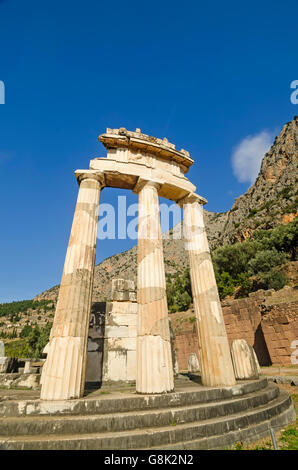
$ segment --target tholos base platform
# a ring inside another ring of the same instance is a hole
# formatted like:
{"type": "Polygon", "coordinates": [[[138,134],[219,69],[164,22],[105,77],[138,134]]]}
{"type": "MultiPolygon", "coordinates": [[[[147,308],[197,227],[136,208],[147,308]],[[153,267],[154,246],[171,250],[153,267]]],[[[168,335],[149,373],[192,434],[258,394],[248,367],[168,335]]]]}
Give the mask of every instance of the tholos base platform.
{"type": "Polygon", "coordinates": [[[269,382],[264,378],[252,381],[242,381],[231,387],[204,387],[184,378],[175,381],[175,392],[145,396],[136,394],[134,387],[102,389],[95,391],[80,399],[59,401],[27,400],[18,401],[10,400],[0,402],[0,450],[80,450],[177,449],[227,449],[238,441],[249,443],[270,435],[270,426],[276,431],[295,420],[296,416],[294,405],[288,393],[279,390],[277,385],[269,382]]]}

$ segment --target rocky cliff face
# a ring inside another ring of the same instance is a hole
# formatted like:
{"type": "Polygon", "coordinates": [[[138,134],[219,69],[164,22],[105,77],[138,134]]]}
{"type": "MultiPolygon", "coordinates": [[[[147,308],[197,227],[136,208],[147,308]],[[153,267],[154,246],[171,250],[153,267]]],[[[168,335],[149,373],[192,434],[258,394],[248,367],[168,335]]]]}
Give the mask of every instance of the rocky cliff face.
{"type": "Polygon", "coordinates": [[[260,171],[255,183],[249,188],[245,194],[236,199],[232,209],[225,214],[226,220],[222,231],[218,238],[217,243],[221,245],[247,239],[255,229],[269,229],[281,224],[285,224],[293,220],[297,215],[297,165],[298,143],[298,115],[292,121],[284,125],[279,136],[275,139],[274,143],[268,153],[266,153],[263,159],[260,171]]]}
{"type": "MultiPolygon", "coordinates": [[[[245,194],[237,198],[231,210],[224,213],[214,213],[205,211],[204,215],[207,233],[211,249],[227,243],[234,243],[249,238],[253,231],[257,229],[268,229],[280,224],[285,224],[293,220],[297,215],[297,165],[298,143],[298,115],[292,121],[284,125],[280,134],[276,139],[269,152],[264,156],[259,174],[254,184],[249,188],[245,194]]],[[[107,259],[95,267],[93,301],[109,300],[112,278],[121,277],[128,279],[136,280],[137,252],[136,245],[131,250],[118,254],[107,259]]],[[[176,226],[170,233],[171,239],[164,239],[164,257],[166,274],[172,274],[178,271],[183,271],[188,265],[188,260],[184,248],[183,240],[174,238],[173,233],[180,228],[176,226]]],[[[58,286],[55,287],[39,295],[35,299],[56,299],[58,292],[58,286]]]]}

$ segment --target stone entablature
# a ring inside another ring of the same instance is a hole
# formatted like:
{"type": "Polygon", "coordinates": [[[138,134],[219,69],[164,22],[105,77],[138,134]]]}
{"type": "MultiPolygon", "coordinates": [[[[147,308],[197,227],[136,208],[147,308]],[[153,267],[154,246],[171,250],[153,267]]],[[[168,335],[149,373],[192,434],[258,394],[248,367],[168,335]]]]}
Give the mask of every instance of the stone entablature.
{"type": "MultiPolygon", "coordinates": [[[[159,139],[137,132],[130,132],[123,128],[118,129],[107,129],[107,133],[99,136],[99,140],[104,144],[107,149],[107,157],[102,157],[96,158],[90,161],[90,170],[96,172],[103,172],[105,179],[105,186],[130,189],[136,192],[140,179],[150,181],[154,181],[160,185],[159,192],[159,196],[172,200],[177,202],[189,194],[195,192],[196,188],[185,176],[185,174],[193,163],[188,152],[182,149],[177,151],[174,144],[170,144],[166,139],[159,139]]],[[[76,174],[77,178],[84,170],[77,170],[76,174]]]]}
{"type": "Polygon", "coordinates": [[[104,144],[108,151],[108,158],[112,150],[120,148],[128,148],[129,150],[128,155],[134,156],[137,158],[144,158],[144,155],[153,156],[155,161],[162,160],[177,162],[183,173],[187,172],[189,168],[194,162],[190,157],[190,153],[182,148],[180,151],[176,150],[175,145],[169,142],[166,138],[162,139],[142,134],[139,128],[134,132],[128,131],[124,128],[116,129],[110,129],[108,128],[105,134],[100,135],[98,139],[104,144]]]}

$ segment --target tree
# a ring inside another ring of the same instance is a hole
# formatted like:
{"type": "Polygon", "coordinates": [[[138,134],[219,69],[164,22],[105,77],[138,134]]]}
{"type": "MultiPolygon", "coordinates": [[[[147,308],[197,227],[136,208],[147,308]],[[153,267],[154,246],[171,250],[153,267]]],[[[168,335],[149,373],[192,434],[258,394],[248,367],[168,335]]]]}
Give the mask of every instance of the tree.
{"type": "Polygon", "coordinates": [[[248,262],[248,266],[252,273],[252,274],[256,274],[262,272],[266,272],[270,271],[272,267],[283,264],[287,258],[283,252],[278,252],[275,248],[270,250],[263,250],[256,253],[255,257],[248,262]]]}
{"type": "Polygon", "coordinates": [[[177,273],[171,277],[168,275],[167,282],[167,295],[168,307],[170,312],[184,311],[188,309],[192,301],[192,297],[190,279],[190,274],[188,269],[182,273],[177,273]]]}
{"type": "Polygon", "coordinates": [[[261,279],[263,286],[264,289],[272,289],[277,290],[281,289],[286,285],[287,281],[287,279],[284,273],[278,271],[272,270],[261,276],[261,279]]]}
{"type": "Polygon", "coordinates": [[[224,298],[228,295],[232,295],[234,291],[235,287],[235,282],[231,275],[229,273],[225,272],[221,272],[220,274],[216,272],[216,280],[220,299],[224,298]]]}
{"type": "Polygon", "coordinates": [[[32,331],[32,327],[29,325],[25,325],[21,331],[20,334],[20,338],[24,338],[28,336],[31,332],[32,331]]]}

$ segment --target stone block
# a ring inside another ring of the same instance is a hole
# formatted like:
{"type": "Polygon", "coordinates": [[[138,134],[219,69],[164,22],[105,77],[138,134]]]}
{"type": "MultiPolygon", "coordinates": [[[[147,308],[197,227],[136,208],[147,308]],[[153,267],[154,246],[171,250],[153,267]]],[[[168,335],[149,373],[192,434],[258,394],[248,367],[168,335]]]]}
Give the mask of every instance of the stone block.
{"type": "Polygon", "coordinates": [[[284,339],[279,341],[279,346],[283,348],[290,348],[290,342],[288,340],[284,339]]]}
{"type": "Polygon", "coordinates": [[[122,351],[131,350],[136,350],[136,337],[128,337],[122,338],[119,337],[115,338],[110,338],[107,340],[107,344],[108,350],[124,350],[122,351]]]}
{"type": "Polygon", "coordinates": [[[195,353],[191,353],[188,357],[188,372],[191,373],[199,372],[200,370],[199,362],[196,354],[195,353]]]}
{"type": "Polygon", "coordinates": [[[125,381],[127,376],[127,352],[118,350],[114,351],[107,351],[107,358],[105,364],[105,369],[104,373],[103,380],[108,381],[125,381]]]}
{"type": "Polygon", "coordinates": [[[117,279],[113,279],[112,282],[112,293],[115,291],[135,291],[135,285],[134,281],[130,280],[122,279],[123,278],[119,278],[117,279]]]}
{"type": "Polygon", "coordinates": [[[133,314],[125,314],[127,313],[119,314],[115,314],[113,313],[110,317],[109,321],[110,325],[117,326],[136,326],[137,324],[137,315],[133,314]]]}
{"type": "Polygon", "coordinates": [[[255,379],[259,377],[258,366],[256,362],[256,355],[255,355],[252,347],[243,339],[238,339],[233,341],[231,348],[231,352],[232,360],[233,365],[236,379],[242,380],[245,379],[255,379]]]}
{"type": "Polygon", "coordinates": [[[115,326],[107,325],[106,327],[106,331],[105,336],[108,338],[118,337],[122,338],[125,337],[129,337],[129,335],[130,331],[128,326],[115,326]]]}
{"type": "Polygon", "coordinates": [[[128,326],[128,335],[130,338],[134,338],[137,337],[137,326],[128,326]]]}
{"type": "Polygon", "coordinates": [[[137,298],[136,299],[136,294],[135,292],[125,291],[115,291],[113,294],[112,300],[115,301],[127,301],[136,302],[137,298]]]}
{"type": "Polygon", "coordinates": [[[138,311],[138,306],[136,302],[130,302],[128,301],[124,302],[115,301],[107,303],[107,315],[110,316],[115,314],[116,315],[134,314],[136,315],[138,311]]]}
{"type": "Polygon", "coordinates": [[[120,279],[114,279],[112,282],[112,295],[111,293],[112,300],[117,301],[136,301],[136,296],[135,285],[134,281],[130,280],[120,279]]]}
{"type": "Polygon", "coordinates": [[[17,358],[7,357],[0,357],[0,373],[12,373],[17,372],[18,363],[18,359],[17,358]]]}
{"type": "Polygon", "coordinates": [[[288,349],[282,348],[277,348],[276,350],[276,354],[279,356],[288,356],[289,354],[290,353],[286,350],[288,349]]]}
{"type": "Polygon", "coordinates": [[[136,350],[128,350],[127,353],[127,361],[126,380],[128,381],[132,381],[136,380],[136,350]]]}
{"type": "Polygon", "coordinates": [[[289,322],[289,321],[286,315],[280,315],[276,317],[277,324],[278,323],[284,325],[288,324],[289,322]]]}
{"type": "Polygon", "coordinates": [[[26,361],[25,364],[24,371],[25,375],[26,373],[30,373],[31,369],[31,363],[30,361],[26,361]]]}

